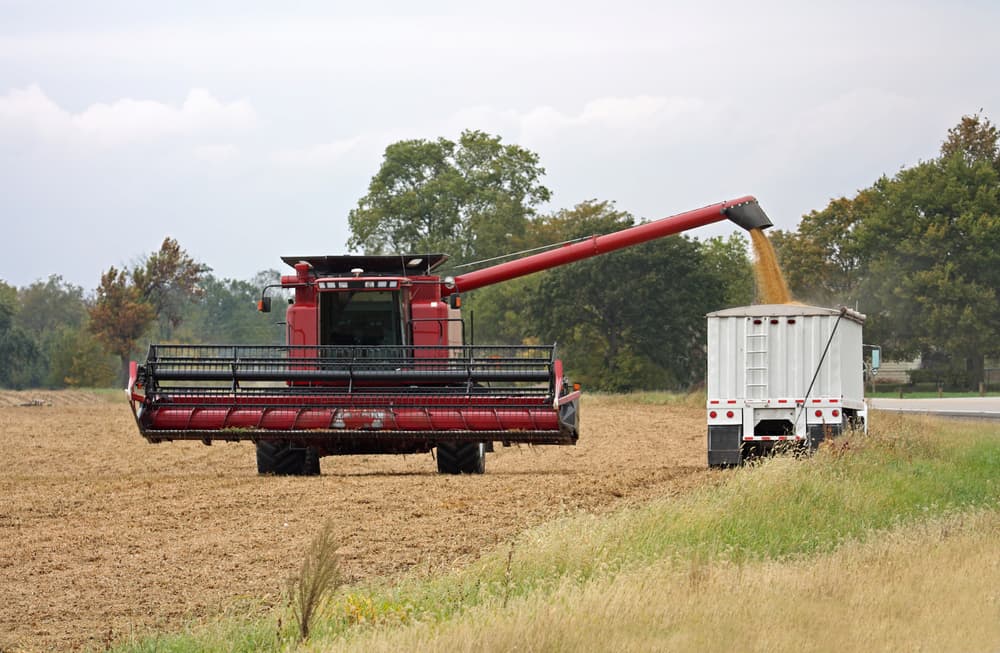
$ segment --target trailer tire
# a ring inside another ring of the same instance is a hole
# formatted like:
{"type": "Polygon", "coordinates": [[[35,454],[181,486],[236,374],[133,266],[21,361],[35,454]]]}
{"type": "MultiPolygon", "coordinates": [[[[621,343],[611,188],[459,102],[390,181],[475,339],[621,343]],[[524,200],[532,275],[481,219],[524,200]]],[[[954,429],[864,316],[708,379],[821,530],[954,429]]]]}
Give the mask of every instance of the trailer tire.
{"type": "Polygon", "coordinates": [[[258,473],[262,475],[289,476],[312,476],[320,474],[319,456],[316,450],[312,448],[297,447],[288,442],[278,441],[280,442],[256,442],[256,449],[258,473]]]}
{"type": "Polygon", "coordinates": [[[443,474],[483,474],[485,470],[486,445],[482,442],[471,442],[473,443],[450,444],[438,444],[436,456],[438,471],[443,474]]]}

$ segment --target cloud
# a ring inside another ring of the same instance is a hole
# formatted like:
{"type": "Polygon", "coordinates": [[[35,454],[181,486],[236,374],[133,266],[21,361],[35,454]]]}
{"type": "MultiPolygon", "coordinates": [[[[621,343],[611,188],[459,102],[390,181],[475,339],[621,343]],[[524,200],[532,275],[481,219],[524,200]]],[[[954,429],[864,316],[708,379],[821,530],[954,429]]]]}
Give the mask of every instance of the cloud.
{"type": "Polygon", "coordinates": [[[179,107],[154,101],[123,98],[110,103],[95,103],[78,113],[68,111],[49,98],[38,85],[21,89],[11,89],[0,98],[0,139],[7,132],[30,136],[44,143],[62,145],[112,147],[138,143],[146,143],[166,137],[207,131],[248,129],[257,124],[257,117],[253,107],[244,99],[225,104],[203,89],[191,89],[179,107]]]}
{"type": "Polygon", "coordinates": [[[511,140],[529,146],[563,139],[572,134],[581,135],[586,134],[589,139],[600,139],[605,136],[617,139],[624,133],[656,135],[654,140],[673,140],[691,133],[698,126],[708,126],[721,115],[721,105],[711,105],[705,99],[696,97],[639,95],[628,97],[601,97],[588,101],[577,111],[562,111],[551,106],[543,105],[524,110],[499,110],[488,107],[474,107],[457,112],[448,120],[456,129],[477,128],[509,134],[511,140]]]}
{"type": "Polygon", "coordinates": [[[318,168],[327,167],[340,161],[357,149],[362,140],[361,135],[350,138],[298,148],[290,148],[277,151],[274,155],[274,160],[279,166],[293,168],[318,168]]]}

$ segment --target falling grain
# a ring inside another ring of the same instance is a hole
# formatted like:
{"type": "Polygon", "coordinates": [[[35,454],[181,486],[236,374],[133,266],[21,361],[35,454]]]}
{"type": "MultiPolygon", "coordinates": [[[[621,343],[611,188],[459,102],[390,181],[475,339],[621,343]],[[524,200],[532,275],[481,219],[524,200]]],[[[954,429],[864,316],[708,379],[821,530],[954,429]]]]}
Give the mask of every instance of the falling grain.
{"type": "Polygon", "coordinates": [[[773,246],[762,229],[757,228],[750,231],[753,246],[755,254],[755,263],[754,268],[760,302],[768,304],[785,304],[792,303],[792,298],[778,262],[773,246]]]}

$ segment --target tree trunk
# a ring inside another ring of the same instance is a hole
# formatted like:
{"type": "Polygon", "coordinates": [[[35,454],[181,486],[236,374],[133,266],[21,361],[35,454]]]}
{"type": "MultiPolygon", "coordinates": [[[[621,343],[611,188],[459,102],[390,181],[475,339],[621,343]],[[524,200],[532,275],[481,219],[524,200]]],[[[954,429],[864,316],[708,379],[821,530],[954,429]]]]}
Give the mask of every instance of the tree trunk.
{"type": "Polygon", "coordinates": [[[966,385],[968,390],[975,390],[979,388],[980,383],[984,382],[985,378],[985,358],[981,355],[974,355],[966,360],[966,385]]]}

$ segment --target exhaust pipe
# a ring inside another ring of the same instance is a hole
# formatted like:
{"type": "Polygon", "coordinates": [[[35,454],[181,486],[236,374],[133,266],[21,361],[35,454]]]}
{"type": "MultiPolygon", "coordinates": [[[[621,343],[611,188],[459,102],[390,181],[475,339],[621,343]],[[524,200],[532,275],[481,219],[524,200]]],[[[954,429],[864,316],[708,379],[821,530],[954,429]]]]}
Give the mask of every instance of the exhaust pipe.
{"type": "Polygon", "coordinates": [[[730,220],[739,226],[749,231],[755,229],[765,229],[773,226],[773,224],[755,199],[736,205],[728,207],[723,211],[730,220]]]}

